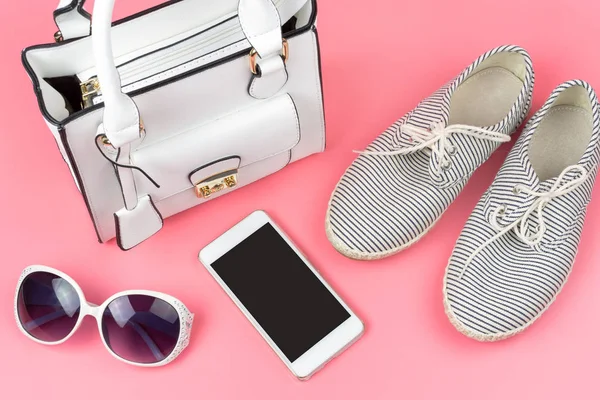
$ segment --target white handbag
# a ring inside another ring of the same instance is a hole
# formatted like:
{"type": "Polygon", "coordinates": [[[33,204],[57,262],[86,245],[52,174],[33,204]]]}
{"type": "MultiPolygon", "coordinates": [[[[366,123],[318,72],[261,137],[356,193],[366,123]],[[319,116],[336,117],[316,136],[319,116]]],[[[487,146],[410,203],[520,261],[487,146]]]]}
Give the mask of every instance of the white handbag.
{"type": "Polygon", "coordinates": [[[55,36],[57,43],[29,47],[23,53],[23,63],[32,80],[41,111],[51,130],[85,200],[100,242],[115,238],[123,250],[131,249],[160,230],[165,218],[249,184],[280,170],[292,162],[325,149],[325,135],[318,41],[316,27],[316,2],[312,0],[174,0],[110,25],[115,0],[95,0],[92,28],[89,15],[83,9],[83,0],[61,0],[54,16],[60,30],[55,36]]]}

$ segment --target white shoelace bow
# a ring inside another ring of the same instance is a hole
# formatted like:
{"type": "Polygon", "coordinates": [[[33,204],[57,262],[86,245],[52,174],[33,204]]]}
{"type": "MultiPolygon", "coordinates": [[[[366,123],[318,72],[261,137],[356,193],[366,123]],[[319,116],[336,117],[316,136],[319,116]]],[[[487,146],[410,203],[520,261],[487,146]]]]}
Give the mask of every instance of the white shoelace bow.
{"type": "Polygon", "coordinates": [[[566,168],[560,175],[549,191],[540,193],[530,189],[521,185],[515,185],[514,190],[515,194],[521,193],[525,193],[536,198],[532,204],[521,217],[505,227],[501,227],[498,222],[498,217],[507,212],[507,206],[500,206],[496,208],[492,214],[490,223],[499,232],[486,241],[475,250],[467,260],[458,279],[462,279],[472,261],[483,249],[503,236],[513,229],[519,239],[533,247],[541,242],[546,231],[546,223],[544,213],[544,208],[551,200],[569,193],[575,190],[583,184],[589,176],[585,168],[579,165],[575,165],[566,168]],[[534,212],[537,212],[537,218],[539,222],[538,229],[534,232],[528,234],[528,222],[534,212]],[[578,172],[579,176],[571,181],[563,182],[566,175],[571,172],[578,172]]]}
{"type": "Polygon", "coordinates": [[[431,125],[430,130],[412,125],[406,124],[400,126],[397,130],[397,136],[404,134],[409,135],[411,145],[400,148],[396,148],[391,151],[354,151],[357,153],[365,155],[386,156],[403,155],[417,152],[423,149],[429,149],[433,155],[437,157],[439,161],[437,173],[443,168],[448,168],[450,165],[450,156],[456,154],[457,150],[448,140],[451,135],[456,134],[461,134],[498,143],[503,143],[511,141],[510,135],[474,126],[457,124],[445,126],[443,122],[438,122],[431,125]]]}

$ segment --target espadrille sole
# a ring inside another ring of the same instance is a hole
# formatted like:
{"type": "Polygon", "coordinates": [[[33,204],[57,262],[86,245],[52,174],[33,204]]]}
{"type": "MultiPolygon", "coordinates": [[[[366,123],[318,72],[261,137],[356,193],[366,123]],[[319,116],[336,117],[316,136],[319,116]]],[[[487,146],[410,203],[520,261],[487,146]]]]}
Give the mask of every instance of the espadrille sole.
{"type": "Polygon", "coordinates": [[[563,285],[542,311],[534,318],[526,324],[516,329],[505,332],[489,334],[484,334],[474,330],[464,325],[456,316],[450,306],[447,291],[447,277],[449,265],[447,265],[443,283],[443,299],[445,312],[451,323],[459,332],[468,337],[481,342],[492,342],[504,340],[512,337],[521,333],[527,329],[541,317],[550,307],[554,302],[566,284],[572,270],[573,265],[572,263],[571,269],[563,285]]]}
{"type": "Polygon", "coordinates": [[[409,242],[399,247],[382,252],[362,252],[348,247],[334,235],[330,219],[330,206],[328,209],[325,224],[327,238],[335,249],[337,251],[344,256],[355,260],[364,261],[377,260],[386,258],[397,254],[410,247],[422,239],[437,223],[441,218],[443,214],[439,217],[422,233],[417,237],[409,242]]]}

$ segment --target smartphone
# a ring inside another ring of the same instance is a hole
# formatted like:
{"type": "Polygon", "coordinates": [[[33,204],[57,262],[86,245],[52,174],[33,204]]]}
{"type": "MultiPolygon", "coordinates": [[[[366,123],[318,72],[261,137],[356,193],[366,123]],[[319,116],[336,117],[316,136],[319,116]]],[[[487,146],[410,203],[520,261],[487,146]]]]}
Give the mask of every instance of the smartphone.
{"type": "Polygon", "coordinates": [[[201,251],[199,257],[210,273],[294,375],[300,379],[307,379],[358,339],[364,333],[364,324],[340,297],[334,291],[276,224],[262,211],[256,211],[201,251]]]}

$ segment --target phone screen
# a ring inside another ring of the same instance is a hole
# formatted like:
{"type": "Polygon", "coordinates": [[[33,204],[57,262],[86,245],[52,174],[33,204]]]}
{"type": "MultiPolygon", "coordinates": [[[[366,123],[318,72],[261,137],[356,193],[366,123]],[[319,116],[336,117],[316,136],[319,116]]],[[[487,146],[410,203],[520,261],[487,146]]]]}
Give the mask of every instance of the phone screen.
{"type": "Polygon", "coordinates": [[[271,224],[267,223],[211,265],[220,277],[284,354],[292,363],[300,357],[344,322],[352,316],[339,302],[281,236],[271,224]]]}

